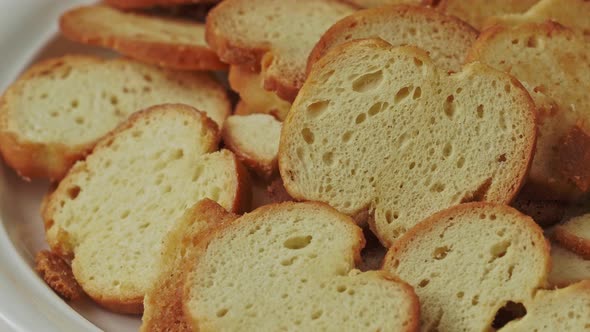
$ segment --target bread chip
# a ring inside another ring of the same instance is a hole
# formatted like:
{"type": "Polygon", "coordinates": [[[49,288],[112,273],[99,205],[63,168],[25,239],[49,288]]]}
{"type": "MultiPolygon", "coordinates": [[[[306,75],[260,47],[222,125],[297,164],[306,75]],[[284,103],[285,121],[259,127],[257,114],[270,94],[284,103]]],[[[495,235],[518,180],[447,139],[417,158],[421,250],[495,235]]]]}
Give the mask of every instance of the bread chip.
{"type": "Polygon", "coordinates": [[[249,168],[265,179],[269,179],[276,175],[278,167],[277,162],[277,158],[281,127],[281,122],[277,121],[273,116],[265,114],[252,114],[243,116],[235,115],[228,117],[223,129],[222,135],[223,141],[228,149],[235,153],[240,160],[249,168]]]}
{"type": "Polygon", "coordinates": [[[306,67],[309,73],[313,64],[335,46],[351,40],[367,38],[380,38],[394,46],[413,45],[425,50],[436,65],[444,69],[455,71],[460,70],[467,52],[477,37],[478,32],[466,23],[454,17],[445,15],[431,8],[405,5],[398,5],[362,10],[344,18],[333,25],[322,37],[311,53],[306,67]]]}
{"type": "Polygon", "coordinates": [[[507,25],[517,25],[527,23],[541,23],[550,20],[571,28],[580,29],[585,34],[590,36],[590,6],[590,2],[585,0],[541,0],[525,12],[521,14],[509,14],[491,18],[485,22],[484,26],[490,26],[498,24],[507,25]]]}
{"type": "Polygon", "coordinates": [[[590,259],[586,259],[564,248],[558,244],[554,243],[551,246],[551,255],[552,267],[548,279],[550,285],[557,287],[564,287],[583,280],[590,280],[590,259]]]}
{"type": "Polygon", "coordinates": [[[287,101],[293,101],[305,78],[305,67],[309,53],[322,35],[332,24],[341,18],[352,13],[355,8],[335,0],[225,0],[213,9],[207,17],[206,38],[210,46],[217,53],[221,60],[232,65],[245,66],[261,70],[264,89],[275,92],[278,96],[287,101]],[[276,24],[281,22],[288,22],[288,24],[276,24]]]}
{"type": "Polygon", "coordinates": [[[325,205],[316,203],[283,203],[262,207],[234,221],[223,225],[201,240],[192,258],[183,266],[188,272],[183,291],[184,310],[194,330],[233,330],[248,331],[287,330],[318,331],[333,330],[344,324],[348,330],[416,331],[418,318],[418,302],[410,286],[382,271],[361,272],[354,269],[364,242],[362,232],[350,219],[325,205]]]}
{"type": "Polygon", "coordinates": [[[532,219],[507,206],[484,203],[470,203],[457,206],[435,214],[406,233],[389,251],[384,260],[383,269],[403,279],[413,286],[419,298],[421,306],[421,331],[489,331],[497,312],[509,302],[522,303],[531,299],[536,291],[544,286],[550,267],[549,247],[541,230],[532,219]]]}
{"type": "Polygon", "coordinates": [[[485,22],[489,17],[503,15],[501,14],[523,13],[540,0],[471,0],[467,1],[463,0],[441,0],[437,7],[437,9],[441,10],[448,14],[455,16],[465,21],[477,29],[483,28],[485,22]]]}
{"type": "Polygon", "coordinates": [[[205,24],[168,18],[158,17],[122,11],[103,5],[95,5],[71,9],[60,17],[60,29],[65,36],[74,41],[86,44],[111,48],[120,53],[140,61],[174,69],[193,70],[218,70],[228,68],[207,45],[205,41],[205,24]]]}
{"type": "Polygon", "coordinates": [[[38,252],[35,258],[35,268],[42,278],[58,295],[66,300],[76,300],[82,297],[84,293],[75,279],[70,266],[62,257],[48,250],[43,250],[38,252]]]}
{"type": "Polygon", "coordinates": [[[112,133],[103,138],[85,161],[78,162],[45,201],[42,213],[46,228],[46,238],[52,250],[66,257],[73,257],[72,268],[75,277],[86,293],[100,304],[114,311],[140,314],[145,292],[159,271],[156,262],[162,247],[162,240],[188,207],[203,198],[213,199],[231,211],[240,211],[248,208],[249,190],[247,173],[232,153],[226,150],[216,152],[219,136],[216,125],[202,113],[184,105],[162,105],[137,113],[112,133]]]}
{"type": "Polygon", "coordinates": [[[182,218],[166,236],[163,242],[163,249],[159,261],[159,274],[148,290],[144,301],[145,309],[142,318],[141,331],[150,332],[165,331],[184,332],[193,331],[183,312],[182,301],[182,295],[183,285],[186,273],[181,267],[192,263],[191,259],[198,239],[215,226],[232,221],[238,217],[228,212],[216,202],[207,199],[200,201],[187,211],[182,218]]]}
{"type": "MultiPolygon", "coordinates": [[[[528,180],[545,189],[538,192],[550,192],[553,200],[570,200],[579,198],[581,191],[573,185],[567,177],[561,174],[562,160],[560,156],[560,142],[573,126],[583,124],[590,120],[590,95],[583,87],[590,86],[590,59],[587,52],[589,43],[582,35],[553,22],[548,22],[541,24],[527,24],[512,28],[496,26],[483,32],[473,46],[467,61],[479,61],[512,74],[526,86],[537,105],[539,128],[538,142],[534,160],[528,180]]],[[[576,153],[583,149],[590,151],[590,146],[579,146],[576,153]]],[[[577,158],[573,156],[564,159],[577,158]]]]}
{"type": "Polygon", "coordinates": [[[520,83],[507,75],[480,64],[472,64],[455,74],[437,68],[424,52],[412,47],[394,48],[381,40],[360,40],[336,47],[315,65],[283,125],[279,153],[279,168],[287,190],[295,199],[323,201],[352,217],[364,211],[375,215],[368,221],[384,245],[389,246],[402,234],[433,213],[462,202],[485,201],[508,203],[517,193],[526,174],[532,157],[536,132],[533,102],[520,83]]]}
{"type": "Polygon", "coordinates": [[[590,280],[586,280],[562,289],[556,290],[542,290],[537,293],[534,298],[525,302],[525,306],[527,310],[526,315],[522,318],[509,323],[501,330],[505,332],[535,331],[542,332],[565,331],[587,331],[590,327],[590,280]]]}
{"type": "Polygon", "coordinates": [[[169,102],[184,103],[202,110],[220,126],[230,112],[230,105],[224,88],[209,75],[201,73],[180,72],[162,69],[125,59],[105,60],[89,56],[65,56],[44,61],[33,66],[8,88],[0,99],[0,150],[6,162],[22,176],[28,178],[45,177],[56,181],[62,178],[74,162],[82,158],[93,148],[97,141],[133,113],[146,107],[169,102]]]}
{"type": "Polygon", "coordinates": [[[576,253],[586,259],[590,259],[590,214],[586,214],[571,219],[562,224],[555,227],[554,234],[555,239],[564,247],[576,253]]]}
{"type": "Polygon", "coordinates": [[[158,6],[171,6],[187,4],[208,4],[217,3],[222,0],[103,0],[109,5],[117,8],[126,9],[140,9],[153,7],[158,6]]]}

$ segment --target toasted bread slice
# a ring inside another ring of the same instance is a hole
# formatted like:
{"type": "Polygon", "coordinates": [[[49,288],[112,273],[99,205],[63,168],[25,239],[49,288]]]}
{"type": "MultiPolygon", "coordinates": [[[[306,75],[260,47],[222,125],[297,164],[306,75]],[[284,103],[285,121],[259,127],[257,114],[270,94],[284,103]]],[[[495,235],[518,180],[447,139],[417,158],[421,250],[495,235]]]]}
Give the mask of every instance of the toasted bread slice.
{"type": "Polygon", "coordinates": [[[200,23],[134,13],[126,12],[103,5],[93,5],[73,9],[63,14],[60,19],[60,30],[68,38],[77,42],[111,48],[120,53],[140,61],[174,69],[193,70],[219,70],[228,68],[207,45],[205,41],[205,25],[200,23]]]}
{"type": "Polygon", "coordinates": [[[125,59],[105,60],[87,56],[65,56],[36,64],[21,76],[0,98],[0,150],[6,162],[25,178],[45,177],[54,180],[62,178],[73,163],[82,158],[93,148],[97,140],[114,128],[131,114],[146,107],[169,102],[184,103],[202,110],[220,126],[231,111],[225,89],[210,76],[206,74],[173,71],[161,69],[125,59]]]}
{"type": "Polygon", "coordinates": [[[294,99],[305,78],[305,67],[310,52],[321,36],[332,24],[356,10],[353,6],[333,0],[226,0],[214,8],[208,15],[206,25],[206,40],[224,62],[234,65],[244,66],[261,70],[263,85],[266,90],[273,91],[281,98],[290,102],[294,99]],[[290,22],[285,25],[276,22],[290,22]]]}
{"type": "Polygon", "coordinates": [[[507,206],[480,202],[459,205],[435,214],[412,229],[391,247],[384,260],[383,269],[403,279],[413,286],[419,298],[421,306],[421,331],[488,331],[498,310],[508,302],[522,303],[532,298],[535,291],[544,286],[550,267],[549,246],[540,227],[530,218],[507,206]]]}
{"type": "Polygon", "coordinates": [[[171,104],[154,107],[136,114],[112,133],[103,138],[86,160],[76,163],[45,202],[42,213],[46,229],[46,238],[52,250],[66,257],[73,257],[72,268],[75,277],[86,293],[100,304],[114,311],[132,313],[141,313],[144,294],[158,272],[155,262],[160,252],[163,238],[187,209],[200,199],[208,197],[231,211],[245,210],[248,205],[249,192],[247,173],[233,154],[226,150],[216,152],[219,136],[216,125],[202,113],[188,106],[171,104]]]}
{"type": "Polygon", "coordinates": [[[423,5],[427,5],[432,2],[428,0],[345,0],[345,1],[363,8],[370,8],[384,6],[389,5],[402,4],[423,5]]]}
{"type": "Polygon", "coordinates": [[[117,8],[126,9],[141,9],[154,7],[159,6],[171,6],[189,4],[211,4],[220,2],[222,0],[103,0],[109,5],[117,8]]]}
{"type": "Polygon", "coordinates": [[[586,167],[590,162],[590,134],[588,133],[590,129],[587,125],[577,124],[571,127],[559,141],[558,160],[562,162],[557,166],[561,175],[576,185],[582,191],[587,193],[590,189],[590,168],[586,167]]]}
{"type": "Polygon", "coordinates": [[[369,38],[380,38],[394,46],[411,45],[424,49],[436,65],[441,68],[453,71],[459,71],[465,59],[465,55],[477,37],[478,32],[466,23],[454,17],[445,15],[431,8],[405,5],[398,5],[362,10],[357,12],[339,21],[330,28],[322,37],[311,53],[306,67],[309,73],[313,64],[335,46],[351,40],[369,38]]]}
{"type": "MultiPolygon", "coordinates": [[[[528,181],[545,188],[545,191],[553,192],[553,199],[559,200],[577,199],[581,193],[561,171],[563,157],[567,160],[574,157],[560,156],[561,141],[573,125],[590,121],[590,96],[584,86],[590,86],[590,59],[587,54],[588,41],[580,34],[553,22],[548,22],[541,24],[528,24],[512,28],[496,26],[483,32],[473,46],[467,61],[479,61],[512,74],[526,86],[537,104],[538,111],[539,131],[537,149],[528,181]]],[[[580,146],[576,153],[581,149],[590,150],[590,146],[580,146]]]]}
{"type": "Polygon", "coordinates": [[[232,222],[223,224],[200,241],[189,262],[182,266],[187,272],[183,293],[184,311],[194,330],[235,330],[246,331],[289,330],[314,331],[331,330],[344,325],[350,330],[415,331],[418,326],[418,302],[410,286],[382,271],[361,272],[354,269],[364,242],[362,231],[350,219],[325,205],[317,203],[283,203],[262,207],[232,222]]]}
{"type": "Polygon", "coordinates": [[[549,284],[556,287],[564,287],[583,280],[590,280],[590,259],[586,259],[564,248],[556,243],[551,244],[551,252],[552,268],[548,278],[549,284]]]}
{"type": "Polygon", "coordinates": [[[489,17],[515,13],[522,13],[526,11],[540,0],[471,0],[467,1],[463,0],[441,0],[437,7],[437,9],[441,10],[450,15],[455,16],[465,21],[477,29],[483,28],[485,22],[489,17]]]}
{"type": "Polygon", "coordinates": [[[252,114],[244,116],[237,115],[229,116],[223,128],[222,135],[223,141],[228,149],[235,153],[238,158],[249,168],[265,179],[269,179],[276,175],[278,167],[277,160],[281,128],[282,124],[271,115],[263,114],[252,114]]]}
{"type": "Polygon", "coordinates": [[[576,253],[586,259],[590,259],[590,214],[586,214],[571,219],[560,225],[556,226],[553,233],[556,240],[564,247],[576,253]]]}
{"type": "Polygon", "coordinates": [[[239,94],[242,101],[238,106],[241,106],[235,110],[237,114],[240,110],[241,115],[257,113],[264,113],[273,115],[280,120],[284,120],[290,108],[291,103],[279,98],[275,93],[265,90],[263,86],[263,79],[261,74],[243,66],[230,66],[228,80],[231,88],[239,94]]]}
{"type": "Polygon", "coordinates": [[[60,255],[48,250],[41,250],[35,257],[35,268],[42,278],[48,285],[52,289],[61,297],[66,300],[76,300],[82,297],[84,293],[74,277],[72,271],[71,267],[60,255]]]}
{"type": "Polygon", "coordinates": [[[508,323],[501,331],[506,332],[535,331],[542,332],[565,331],[587,331],[590,327],[590,280],[586,280],[558,290],[542,290],[538,292],[532,300],[526,301],[525,305],[527,312],[523,318],[508,323]]]}
{"type": "Polygon", "coordinates": [[[509,14],[490,18],[484,25],[489,26],[500,24],[505,25],[517,25],[527,23],[541,23],[550,20],[571,28],[580,29],[585,34],[590,36],[590,2],[583,0],[541,0],[525,12],[521,14],[509,14]]]}
{"type": "Polygon", "coordinates": [[[246,115],[257,114],[254,110],[247,105],[244,101],[240,99],[237,103],[234,109],[234,115],[239,115],[243,116],[246,115]]]}
{"type": "Polygon", "coordinates": [[[206,199],[196,204],[186,212],[182,218],[166,236],[162,246],[162,251],[159,261],[158,276],[149,288],[144,301],[145,310],[142,319],[141,331],[149,332],[166,331],[183,332],[192,330],[183,312],[182,303],[182,295],[185,272],[181,267],[187,264],[192,264],[191,259],[198,241],[197,240],[213,227],[234,220],[237,216],[228,212],[216,202],[206,199]]]}
{"type": "Polygon", "coordinates": [[[534,105],[526,91],[519,82],[505,74],[479,64],[471,64],[455,75],[437,68],[424,52],[412,47],[394,48],[381,40],[360,40],[336,47],[315,65],[283,125],[279,153],[279,167],[286,189],[295,199],[324,201],[352,217],[364,211],[374,215],[368,222],[386,247],[390,246],[396,238],[433,213],[462,202],[481,201],[508,203],[515,196],[526,174],[532,155],[536,135],[534,105]]]}

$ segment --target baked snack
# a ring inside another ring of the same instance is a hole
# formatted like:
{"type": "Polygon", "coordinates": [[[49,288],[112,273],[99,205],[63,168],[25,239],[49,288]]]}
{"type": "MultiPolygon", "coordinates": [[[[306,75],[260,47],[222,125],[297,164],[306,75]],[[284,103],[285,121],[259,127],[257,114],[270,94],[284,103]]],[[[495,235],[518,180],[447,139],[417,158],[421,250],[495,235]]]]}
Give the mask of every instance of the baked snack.
{"type": "Polygon", "coordinates": [[[364,242],[362,232],[351,220],[326,205],[315,203],[283,203],[263,207],[219,227],[200,240],[189,260],[182,267],[187,273],[183,294],[184,311],[194,330],[238,330],[242,331],[293,330],[311,331],[328,330],[344,324],[351,330],[416,331],[418,321],[418,301],[410,286],[382,271],[361,272],[354,269],[364,242]]]}
{"type": "Polygon", "coordinates": [[[523,13],[540,0],[471,0],[467,1],[463,0],[441,0],[436,8],[450,15],[456,16],[478,29],[482,28],[486,19],[493,16],[497,16],[505,14],[518,13],[523,13]]]}
{"type": "Polygon", "coordinates": [[[158,269],[159,273],[147,291],[144,302],[145,309],[142,318],[142,323],[140,331],[151,332],[163,331],[185,332],[192,331],[189,322],[185,317],[182,306],[183,286],[186,273],[181,267],[192,263],[192,258],[199,238],[212,228],[218,225],[230,222],[239,216],[228,212],[215,202],[205,198],[186,211],[182,218],[166,236],[163,241],[162,252],[159,258],[158,269]]]}
{"type": "Polygon", "coordinates": [[[308,55],[321,36],[332,24],[355,10],[352,6],[333,0],[224,0],[208,14],[206,25],[206,40],[222,61],[232,65],[245,66],[257,71],[261,69],[262,85],[266,90],[273,91],[281,98],[290,102],[294,99],[305,78],[305,68],[308,55]],[[287,30],[284,25],[275,22],[289,22],[287,30]]]}
{"type": "Polygon", "coordinates": [[[284,120],[290,108],[291,104],[277,96],[274,92],[266,91],[263,86],[263,81],[260,73],[243,66],[230,66],[228,77],[230,87],[240,95],[241,100],[236,107],[236,114],[244,115],[256,113],[263,113],[270,114],[280,120],[284,120]]]}
{"type": "Polygon", "coordinates": [[[86,44],[111,48],[122,54],[144,62],[174,69],[193,70],[219,70],[228,68],[207,45],[205,38],[205,24],[189,21],[122,11],[105,5],[92,5],[72,9],[63,14],[60,19],[60,29],[64,36],[74,41],[86,44]]]}
{"type": "Polygon", "coordinates": [[[587,331],[590,327],[590,280],[586,280],[575,284],[562,289],[554,290],[541,290],[535,295],[534,299],[526,301],[525,305],[527,312],[523,318],[508,323],[501,331],[506,332],[535,331],[542,332],[565,331],[587,331]]]}
{"type": "Polygon", "coordinates": [[[428,0],[344,0],[350,3],[364,8],[370,8],[389,5],[400,4],[425,5],[432,3],[428,0]]]}
{"type": "Polygon", "coordinates": [[[279,168],[287,190],[295,199],[323,201],[352,217],[370,212],[369,224],[387,248],[402,234],[433,213],[462,202],[481,201],[508,203],[517,193],[526,174],[532,156],[536,133],[534,107],[529,95],[519,82],[507,75],[480,64],[470,64],[454,75],[437,68],[425,52],[413,47],[394,48],[382,40],[355,41],[336,47],[316,63],[283,125],[279,153],[279,168]]]}
{"type": "Polygon", "coordinates": [[[126,9],[140,9],[153,7],[158,6],[171,6],[187,4],[211,4],[220,2],[222,0],[103,0],[109,5],[117,8],[126,9]]]}
{"type": "Polygon", "coordinates": [[[230,116],[226,121],[222,133],[223,142],[228,149],[235,153],[245,166],[251,169],[263,178],[268,179],[272,178],[277,172],[277,158],[281,127],[281,122],[277,121],[273,116],[265,114],[253,114],[244,116],[236,115],[230,116]]]}
{"type": "MultiPolygon", "coordinates": [[[[479,61],[512,74],[525,85],[536,102],[539,126],[538,142],[535,156],[528,180],[545,189],[538,192],[551,192],[554,200],[568,200],[577,199],[582,192],[560,171],[564,164],[569,166],[568,159],[577,157],[560,155],[561,141],[574,125],[578,125],[587,130],[585,123],[590,119],[590,96],[583,87],[590,86],[590,61],[587,56],[588,41],[580,34],[553,22],[548,22],[541,24],[527,24],[512,28],[496,26],[483,32],[473,46],[467,61],[479,61]]],[[[579,146],[576,152],[584,149],[589,150],[589,146],[579,146]]],[[[572,169],[568,173],[575,173],[572,169]]]]}
{"type": "Polygon", "coordinates": [[[562,287],[584,280],[590,280],[590,259],[586,259],[564,248],[556,243],[552,243],[551,248],[551,256],[552,266],[551,271],[548,277],[548,281],[551,286],[562,287]]]}
{"type": "Polygon", "coordinates": [[[171,104],[153,107],[133,115],[113,132],[101,139],[91,154],[83,161],[77,162],[45,201],[42,214],[46,230],[46,238],[52,250],[65,257],[73,257],[72,268],[75,277],[86,293],[98,303],[114,311],[128,313],[141,313],[144,293],[159,271],[155,262],[161,250],[162,240],[188,207],[203,198],[210,198],[231,211],[245,210],[249,203],[249,190],[247,173],[232,153],[226,150],[216,152],[220,135],[215,124],[202,113],[188,106],[171,104]]]}
{"type": "Polygon", "coordinates": [[[527,23],[541,23],[550,20],[571,28],[579,29],[585,34],[590,35],[590,21],[588,18],[590,15],[590,2],[583,0],[541,0],[522,14],[508,14],[491,18],[484,23],[485,26],[490,26],[498,24],[507,25],[517,25],[527,23]]]}
{"type": "Polygon", "coordinates": [[[67,301],[80,299],[84,294],[74,277],[70,266],[62,257],[48,250],[41,250],[35,257],[35,270],[39,273],[41,277],[48,285],[52,289],[61,297],[67,301]]]}
{"type": "Polygon", "coordinates": [[[8,88],[0,100],[0,151],[8,165],[15,169],[22,177],[29,178],[45,177],[55,181],[62,178],[74,162],[84,157],[94,146],[97,140],[114,128],[131,114],[143,108],[169,102],[185,103],[202,110],[220,126],[230,112],[230,105],[224,88],[209,75],[160,69],[127,59],[104,60],[89,56],[65,56],[44,61],[33,66],[8,88]]]}
{"type": "Polygon", "coordinates": [[[564,247],[576,253],[586,259],[590,259],[590,214],[586,214],[571,219],[555,227],[553,234],[556,240],[564,247]]]}
{"type": "Polygon", "coordinates": [[[335,46],[351,40],[367,38],[380,38],[394,46],[413,45],[425,50],[436,65],[441,68],[453,71],[460,71],[465,55],[478,36],[478,32],[466,23],[454,17],[445,15],[432,8],[406,5],[397,5],[362,10],[340,20],[327,30],[310,54],[307,65],[307,73],[313,64],[335,46]]]}
{"type": "Polygon", "coordinates": [[[520,303],[530,300],[538,289],[544,286],[550,267],[549,247],[541,230],[532,219],[507,206],[480,202],[459,205],[433,215],[409,231],[390,248],[384,260],[383,268],[411,284],[419,297],[421,308],[421,331],[489,331],[497,312],[509,302],[520,303]]]}

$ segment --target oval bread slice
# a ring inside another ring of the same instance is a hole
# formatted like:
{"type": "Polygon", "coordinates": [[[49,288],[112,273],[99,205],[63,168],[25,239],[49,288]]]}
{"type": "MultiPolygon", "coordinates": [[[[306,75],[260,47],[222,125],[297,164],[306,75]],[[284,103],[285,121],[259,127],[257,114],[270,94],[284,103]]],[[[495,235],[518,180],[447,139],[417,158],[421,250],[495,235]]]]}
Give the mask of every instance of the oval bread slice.
{"type": "Polygon", "coordinates": [[[425,5],[432,3],[428,0],[344,0],[360,7],[367,8],[379,7],[382,6],[400,4],[425,5]]]}
{"type": "MultiPolygon", "coordinates": [[[[573,150],[576,155],[568,156],[560,153],[563,148],[562,140],[574,125],[581,124],[584,132],[590,132],[590,128],[586,124],[590,119],[590,95],[585,87],[590,86],[590,59],[588,55],[588,43],[584,36],[554,22],[548,22],[540,24],[528,24],[512,27],[495,26],[483,32],[473,46],[467,57],[467,61],[478,61],[513,75],[525,85],[536,102],[539,126],[538,144],[529,177],[529,181],[543,188],[540,194],[551,194],[555,200],[573,200],[579,198],[581,193],[569,178],[562,173],[563,166],[571,166],[570,159],[576,160],[578,154],[590,153],[590,146],[584,144],[573,150]]],[[[574,169],[568,168],[566,174],[577,174],[574,169]]],[[[583,170],[583,165],[576,165],[583,170]]]]}
{"type": "Polygon", "coordinates": [[[555,227],[554,234],[555,239],[564,247],[576,253],[586,259],[590,259],[590,214],[586,214],[571,219],[562,224],[555,227]]]}
{"type": "Polygon", "coordinates": [[[311,53],[307,65],[307,71],[311,71],[311,66],[334,46],[351,40],[369,38],[380,38],[394,46],[413,45],[425,50],[436,65],[441,68],[453,71],[459,71],[464,61],[465,55],[477,37],[478,32],[466,23],[452,16],[447,16],[431,8],[405,5],[398,5],[362,10],[357,12],[339,21],[326,31],[311,53]]]}
{"type": "Polygon", "coordinates": [[[170,6],[190,4],[208,4],[217,3],[222,0],[105,0],[105,2],[111,6],[118,8],[125,9],[141,9],[154,7],[159,6],[170,6]]]}
{"type": "Polygon", "coordinates": [[[201,109],[220,126],[231,111],[225,89],[208,74],[181,72],[161,69],[126,59],[105,60],[88,56],[65,56],[37,63],[21,76],[0,98],[0,150],[6,162],[25,178],[46,177],[55,180],[61,179],[74,162],[84,157],[94,146],[97,140],[113,129],[133,113],[147,107],[164,103],[182,103],[201,109]]]}
{"type": "Polygon", "coordinates": [[[565,331],[587,331],[590,327],[590,280],[586,280],[562,289],[554,290],[541,290],[536,294],[534,299],[530,300],[524,303],[528,313],[521,319],[509,323],[499,331],[506,332],[535,331],[542,332],[565,331]]]}
{"type": "Polygon", "coordinates": [[[305,68],[309,54],[323,33],[335,22],[354,11],[354,7],[335,0],[225,0],[215,7],[208,15],[206,25],[206,40],[222,61],[230,64],[262,69],[262,76],[265,90],[274,91],[281,98],[290,102],[294,99],[305,78],[305,68]]]}
{"type": "Polygon", "coordinates": [[[548,278],[550,286],[563,287],[584,280],[590,280],[590,259],[586,259],[564,248],[558,244],[554,243],[551,246],[551,254],[552,268],[548,278]]]}
{"type": "Polygon", "coordinates": [[[156,264],[164,237],[188,208],[204,197],[214,200],[230,211],[244,210],[249,204],[248,174],[232,153],[226,150],[216,152],[219,139],[219,134],[215,124],[202,113],[188,106],[171,104],[154,107],[136,114],[112,133],[103,138],[86,160],[76,163],[53,192],[46,198],[42,213],[46,229],[46,238],[52,250],[66,257],[73,257],[72,268],[75,277],[86,293],[100,304],[114,311],[129,313],[140,313],[145,292],[158,272],[156,264]]]}
{"type": "Polygon", "coordinates": [[[222,131],[222,138],[225,145],[228,149],[235,153],[245,166],[251,169],[263,178],[268,179],[276,175],[278,167],[277,158],[282,123],[277,120],[272,116],[267,114],[252,114],[243,116],[235,115],[228,117],[222,131]]]}
{"type": "Polygon", "coordinates": [[[528,23],[541,23],[550,20],[571,28],[580,29],[585,35],[590,35],[590,2],[583,0],[541,0],[525,12],[521,14],[508,14],[490,18],[485,23],[486,27],[498,24],[511,26],[528,23]]]}
{"type": "Polygon", "coordinates": [[[111,48],[120,53],[140,61],[174,69],[193,70],[220,70],[228,68],[207,45],[205,41],[205,25],[200,23],[128,12],[123,11],[103,5],[94,5],[72,9],[63,14],[60,19],[60,31],[68,38],[77,42],[111,48]]]}
{"type": "Polygon", "coordinates": [[[489,17],[514,13],[523,13],[540,0],[471,0],[467,1],[463,0],[441,0],[436,8],[446,13],[457,17],[467,22],[474,27],[478,29],[482,28],[485,22],[489,17]]]}
{"type": "Polygon", "coordinates": [[[412,229],[391,247],[384,260],[383,269],[405,280],[413,286],[419,298],[421,306],[421,331],[489,331],[497,311],[509,302],[522,303],[532,298],[536,290],[544,286],[550,267],[549,247],[541,230],[532,219],[507,206],[484,203],[470,203],[457,206],[435,214],[412,229]]]}
{"type": "Polygon", "coordinates": [[[353,217],[366,210],[374,216],[369,219],[372,228],[386,247],[410,228],[433,213],[462,202],[481,201],[508,203],[518,191],[528,169],[534,147],[536,131],[533,104],[525,89],[514,78],[480,64],[467,65],[459,73],[451,75],[435,66],[430,58],[421,50],[411,47],[394,48],[381,40],[360,40],[336,47],[315,65],[283,125],[279,153],[279,167],[286,188],[295,199],[322,201],[353,217]]]}
{"type": "Polygon", "coordinates": [[[194,330],[255,331],[286,330],[315,331],[336,331],[343,326],[352,331],[416,331],[418,319],[418,302],[410,286],[382,271],[362,272],[354,269],[364,243],[362,232],[351,219],[320,203],[282,203],[263,207],[219,227],[200,242],[191,261],[184,266],[188,272],[183,293],[184,310],[194,330]]]}

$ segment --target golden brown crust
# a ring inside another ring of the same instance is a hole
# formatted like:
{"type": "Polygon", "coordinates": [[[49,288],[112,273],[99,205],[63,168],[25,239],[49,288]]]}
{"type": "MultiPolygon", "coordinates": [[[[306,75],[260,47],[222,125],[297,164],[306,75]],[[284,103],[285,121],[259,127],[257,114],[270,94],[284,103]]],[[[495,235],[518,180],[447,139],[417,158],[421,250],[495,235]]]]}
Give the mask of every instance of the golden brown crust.
{"type": "Polygon", "coordinates": [[[224,127],[222,131],[223,142],[228,149],[233,152],[240,162],[242,162],[247,168],[252,170],[259,176],[263,179],[268,180],[272,178],[277,174],[278,170],[278,165],[276,159],[273,162],[269,163],[259,160],[261,159],[251,155],[239,147],[239,143],[232,140],[227,132],[229,127],[224,127]]]}
{"type": "Polygon", "coordinates": [[[549,243],[544,236],[542,229],[529,217],[509,206],[505,205],[483,202],[473,202],[457,205],[438,212],[425,219],[409,230],[390,247],[383,261],[382,269],[385,269],[388,264],[395,259],[396,255],[400,252],[423,233],[427,232],[437,226],[438,223],[461,212],[490,206],[506,213],[516,213],[521,216],[520,221],[524,227],[529,228],[535,235],[536,241],[543,253],[546,262],[545,271],[547,276],[551,268],[550,249],[549,243]]]}
{"type": "Polygon", "coordinates": [[[236,167],[237,181],[237,192],[236,197],[232,205],[233,207],[230,212],[243,213],[250,210],[251,205],[252,201],[251,179],[249,173],[239,160],[239,159],[236,155],[232,153],[236,167]]]}
{"type": "MultiPolygon", "coordinates": [[[[107,7],[96,5],[77,8],[69,11],[62,15],[59,22],[61,32],[69,39],[86,44],[111,48],[127,56],[144,62],[174,69],[189,70],[222,70],[227,69],[227,65],[221,61],[213,51],[204,45],[185,44],[173,41],[165,42],[147,41],[143,39],[107,34],[102,31],[80,28],[80,25],[93,23],[86,22],[79,16],[86,15],[86,12],[107,7]]],[[[160,18],[160,22],[169,22],[175,24],[181,24],[195,28],[204,25],[195,23],[168,18],[160,18]]],[[[130,15],[142,17],[145,15],[128,13],[122,15],[130,15]]]]}
{"type": "MultiPolygon", "coordinates": [[[[178,240],[171,233],[166,240],[166,246],[175,246],[180,250],[175,253],[176,257],[166,257],[175,261],[167,261],[168,265],[153,285],[151,296],[146,297],[145,304],[149,311],[144,316],[141,330],[146,332],[169,331],[187,332],[192,330],[190,323],[185,317],[183,310],[183,287],[185,276],[185,271],[182,267],[192,264],[192,253],[202,234],[187,232],[187,229],[179,229],[183,234],[180,243],[170,242],[178,240]],[[186,251],[184,257],[180,251],[186,251]]],[[[238,216],[228,212],[215,202],[208,199],[204,199],[196,204],[193,208],[189,209],[188,214],[185,218],[198,219],[208,222],[210,228],[236,220],[238,216]]]]}
{"type": "Polygon", "coordinates": [[[579,255],[585,259],[590,261],[590,239],[588,239],[577,236],[563,227],[564,226],[557,226],[554,230],[553,235],[554,239],[563,247],[579,255]]]}
{"type": "Polygon", "coordinates": [[[458,18],[442,14],[438,11],[429,8],[417,6],[405,5],[393,5],[362,10],[355,13],[340,20],[325,32],[310,54],[308,59],[306,71],[306,77],[310,73],[312,66],[334,46],[334,39],[351,30],[353,31],[357,26],[361,25],[365,22],[371,21],[372,17],[377,17],[381,16],[389,18],[395,19],[395,16],[418,15],[423,16],[429,20],[435,20],[441,22],[441,24],[451,24],[462,30],[467,34],[472,34],[475,38],[478,34],[477,30],[458,18]]]}
{"type": "Polygon", "coordinates": [[[581,191],[586,192],[590,189],[590,168],[586,166],[590,164],[590,137],[582,127],[578,125],[574,125],[561,140],[559,145],[560,173],[565,177],[576,184],[576,185],[581,191]]]}
{"type": "Polygon", "coordinates": [[[217,3],[222,0],[105,0],[103,1],[111,6],[123,9],[137,9],[148,8],[158,6],[169,6],[187,4],[196,4],[201,3],[206,4],[217,3]]]}
{"type": "Polygon", "coordinates": [[[82,297],[84,293],[80,286],[74,277],[70,266],[60,255],[48,250],[43,250],[38,252],[35,258],[35,269],[49,286],[61,297],[68,301],[72,300],[76,300],[82,297]]]}

